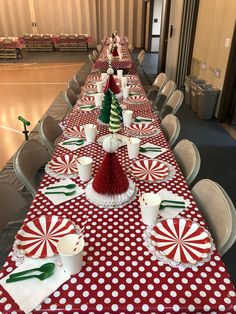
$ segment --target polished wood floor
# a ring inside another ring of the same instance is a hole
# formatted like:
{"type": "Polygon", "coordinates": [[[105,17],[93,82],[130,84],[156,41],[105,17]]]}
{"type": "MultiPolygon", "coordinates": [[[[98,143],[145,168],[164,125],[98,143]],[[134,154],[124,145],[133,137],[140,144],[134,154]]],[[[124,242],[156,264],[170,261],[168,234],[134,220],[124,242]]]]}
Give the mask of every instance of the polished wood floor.
{"type": "Polygon", "coordinates": [[[17,119],[19,114],[32,123],[28,128],[30,132],[36,125],[39,120],[49,107],[60,91],[65,89],[67,83],[73,76],[83,65],[83,63],[57,63],[17,63],[0,64],[0,137],[1,141],[0,156],[0,171],[24,141],[24,135],[22,134],[23,126],[22,122],[17,119]]]}

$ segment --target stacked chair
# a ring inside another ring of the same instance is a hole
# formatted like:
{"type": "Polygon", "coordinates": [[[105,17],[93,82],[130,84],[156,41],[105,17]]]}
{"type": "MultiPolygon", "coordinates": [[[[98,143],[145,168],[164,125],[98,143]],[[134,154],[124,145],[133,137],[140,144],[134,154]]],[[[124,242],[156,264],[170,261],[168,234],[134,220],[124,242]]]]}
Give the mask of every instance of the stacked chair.
{"type": "Polygon", "coordinates": [[[4,58],[7,59],[17,59],[18,51],[17,46],[16,48],[16,43],[14,42],[10,39],[4,39],[3,42],[4,58]]]}

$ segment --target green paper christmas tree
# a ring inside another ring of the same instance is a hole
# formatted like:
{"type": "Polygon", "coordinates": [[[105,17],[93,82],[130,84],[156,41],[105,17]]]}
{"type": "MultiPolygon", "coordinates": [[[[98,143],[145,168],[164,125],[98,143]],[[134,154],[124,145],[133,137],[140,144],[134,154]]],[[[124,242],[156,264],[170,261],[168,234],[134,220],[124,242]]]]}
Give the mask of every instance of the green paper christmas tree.
{"type": "Polygon", "coordinates": [[[109,124],[110,119],[110,115],[112,99],[112,94],[113,94],[109,88],[106,92],[105,92],[103,101],[101,111],[100,110],[99,120],[105,124],[109,124]]]}
{"type": "Polygon", "coordinates": [[[122,108],[121,108],[117,99],[115,95],[113,93],[112,95],[112,99],[110,115],[109,130],[111,132],[116,133],[121,129],[122,115],[122,108]]]}

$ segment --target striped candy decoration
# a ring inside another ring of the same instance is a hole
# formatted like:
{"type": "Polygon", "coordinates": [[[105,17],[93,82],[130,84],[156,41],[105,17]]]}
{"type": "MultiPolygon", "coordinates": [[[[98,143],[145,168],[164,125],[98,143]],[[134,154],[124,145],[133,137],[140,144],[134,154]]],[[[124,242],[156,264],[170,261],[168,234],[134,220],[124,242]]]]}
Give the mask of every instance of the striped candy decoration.
{"type": "Polygon", "coordinates": [[[155,133],[158,130],[151,124],[139,123],[137,124],[131,124],[131,126],[129,128],[129,132],[131,135],[138,136],[149,136],[155,133]]]}
{"type": "Polygon", "coordinates": [[[68,137],[72,137],[85,138],[85,136],[84,127],[82,126],[75,126],[71,128],[69,128],[63,133],[68,137]]]}
{"type": "Polygon", "coordinates": [[[157,225],[153,227],[150,238],[152,241],[152,243],[160,253],[168,258],[173,260],[179,263],[189,263],[194,264],[198,262],[207,257],[211,250],[212,245],[211,240],[208,234],[204,229],[196,223],[186,219],[180,218],[174,218],[161,221],[157,225]]]}
{"type": "Polygon", "coordinates": [[[90,89],[94,90],[92,89],[96,90],[97,88],[97,86],[93,84],[88,84],[87,83],[86,88],[92,90],[90,89]]]}
{"type": "Polygon", "coordinates": [[[86,103],[90,103],[94,102],[94,96],[84,96],[80,98],[78,102],[84,105],[86,103]]]}
{"type": "Polygon", "coordinates": [[[53,157],[51,161],[48,163],[48,167],[54,172],[61,174],[71,174],[77,172],[78,172],[77,164],[76,159],[73,154],[64,154],[58,157],[53,157]]]}
{"type": "Polygon", "coordinates": [[[147,101],[147,98],[145,96],[139,95],[132,95],[134,96],[130,96],[126,99],[124,101],[128,103],[142,103],[147,101]]]}
{"type": "Polygon", "coordinates": [[[168,175],[169,171],[168,166],[163,163],[157,160],[153,159],[143,159],[136,161],[131,165],[130,170],[131,174],[135,177],[141,180],[154,181],[160,180],[164,178],[168,175]]]}
{"type": "Polygon", "coordinates": [[[63,218],[56,216],[42,216],[39,218],[37,218],[23,225],[16,235],[16,239],[15,243],[17,248],[24,254],[31,257],[36,258],[41,258],[48,257],[52,256],[57,253],[56,246],[60,238],[68,234],[72,234],[76,233],[73,223],[69,219],[63,218]]]}

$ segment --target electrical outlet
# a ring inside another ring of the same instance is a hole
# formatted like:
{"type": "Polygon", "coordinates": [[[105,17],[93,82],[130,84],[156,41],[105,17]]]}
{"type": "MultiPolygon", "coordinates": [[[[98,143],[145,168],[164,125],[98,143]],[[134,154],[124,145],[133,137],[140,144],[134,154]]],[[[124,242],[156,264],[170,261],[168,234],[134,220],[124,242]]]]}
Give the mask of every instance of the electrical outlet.
{"type": "Polygon", "coordinates": [[[230,45],[230,38],[226,38],[225,42],[225,46],[227,49],[230,45]]]}

